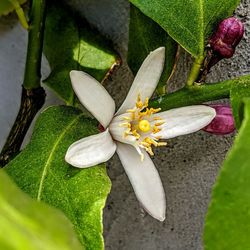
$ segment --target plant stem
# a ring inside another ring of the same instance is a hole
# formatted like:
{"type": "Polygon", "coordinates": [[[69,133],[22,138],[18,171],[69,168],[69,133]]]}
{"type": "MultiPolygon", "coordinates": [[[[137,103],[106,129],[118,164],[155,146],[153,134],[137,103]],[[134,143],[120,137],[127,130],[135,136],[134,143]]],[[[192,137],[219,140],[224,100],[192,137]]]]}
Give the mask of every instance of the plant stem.
{"type": "Polygon", "coordinates": [[[28,44],[26,62],[25,72],[23,85],[25,89],[31,89],[40,87],[41,71],[41,63],[43,44],[44,26],[45,20],[46,0],[33,0],[30,15],[30,27],[28,39],[28,44]]]}
{"type": "Polygon", "coordinates": [[[245,82],[250,82],[250,75],[246,76],[213,84],[199,85],[195,85],[188,87],[187,86],[173,93],[167,94],[161,97],[153,99],[150,103],[150,106],[157,108],[161,107],[162,111],[163,111],[179,107],[192,105],[199,104],[206,102],[225,98],[229,98],[231,87],[240,81],[245,82]]]}
{"type": "Polygon", "coordinates": [[[23,10],[18,1],[19,0],[9,0],[14,7],[17,14],[20,22],[23,27],[23,28],[28,29],[29,27],[28,23],[23,10]]]}
{"type": "Polygon", "coordinates": [[[41,74],[41,63],[43,42],[44,24],[45,20],[46,0],[33,0],[30,15],[30,26],[28,40],[28,44],[25,70],[21,102],[18,114],[16,119],[10,132],[0,155],[0,166],[2,167],[6,165],[19,151],[24,138],[29,127],[32,121],[37,113],[43,105],[45,100],[45,93],[44,89],[40,86],[41,74]]]}
{"type": "Polygon", "coordinates": [[[12,127],[6,142],[2,150],[0,157],[0,167],[6,165],[11,159],[17,155],[19,151],[24,138],[28,130],[33,119],[42,106],[43,106],[45,97],[45,90],[41,87],[34,89],[27,90],[24,88],[22,88],[22,93],[20,109],[18,113],[17,117],[12,127]]]}
{"type": "Polygon", "coordinates": [[[200,73],[201,67],[203,66],[204,56],[201,56],[195,59],[195,60],[192,68],[187,81],[187,86],[192,86],[194,84],[198,77],[200,73]]]}

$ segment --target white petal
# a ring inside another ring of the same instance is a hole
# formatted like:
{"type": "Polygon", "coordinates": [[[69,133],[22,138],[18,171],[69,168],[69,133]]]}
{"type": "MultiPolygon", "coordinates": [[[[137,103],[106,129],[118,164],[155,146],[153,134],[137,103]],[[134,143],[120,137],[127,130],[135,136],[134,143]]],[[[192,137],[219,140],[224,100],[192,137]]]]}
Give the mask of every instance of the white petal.
{"type": "Polygon", "coordinates": [[[84,138],[74,143],[69,147],[65,157],[65,160],[70,164],[76,167],[81,168],[85,168],[93,166],[106,161],[110,159],[114,154],[116,149],[116,145],[113,140],[108,130],[104,131],[104,132],[84,138]]]}
{"type": "Polygon", "coordinates": [[[162,71],[163,69],[165,57],[165,49],[164,47],[160,47],[149,54],[141,66],[128,93],[126,98],[121,106],[117,112],[117,114],[121,114],[126,112],[127,109],[132,108],[134,107],[138,96],[139,93],[143,102],[147,96],[149,99],[152,95],[156,87],[161,76],[162,71]]]}
{"type": "Polygon", "coordinates": [[[70,76],[73,88],[76,94],[80,101],[98,121],[102,124],[105,129],[109,123],[114,115],[115,109],[115,102],[103,86],[97,81],[92,77],[86,73],[81,71],[76,71],[74,70],[70,72],[70,76]]]}
{"type": "Polygon", "coordinates": [[[134,136],[130,135],[129,135],[125,137],[124,138],[124,134],[127,128],[122,126],[119,126],[123,123],[127,121],[122,120],[122,117],[126,116],[130,116],[130,114],[128,113],[127,113],[117,116],[114,117],[109,126],[109,130],[111,134],[113,139],[117,141],[134,145],[136,143],[136,139],[134,136]]]}
{"type": "Polygon", "coordinates": [[[160,136],[164,139],[172,138],[178,136],[187,134],[195,132],[201,129],[207,125],[212,121],[216,114],[215,110],[213,108],[203,105],[196,105],[194,106],[190,106],[179,108],[174,109],[156,114],[155,116],[158,116],[165,120],[165,123],[159,127],[163,130],[153,136],[160,136]]]}
{"type": "Polygon", "coordinates": [[[153,217],[161,221],[164,221],[165,217],[166,204],[165,193],[161,181],[160,177],[152,161],[146,152],[144,152],[145,156],[144,161],[141,161],[139,155],[133,147],[129,145],[121,143],[117,143],[117,152],[119,156],[123,166],[136,194],[137,198],[142,205],[145,210],[153,217]]]}

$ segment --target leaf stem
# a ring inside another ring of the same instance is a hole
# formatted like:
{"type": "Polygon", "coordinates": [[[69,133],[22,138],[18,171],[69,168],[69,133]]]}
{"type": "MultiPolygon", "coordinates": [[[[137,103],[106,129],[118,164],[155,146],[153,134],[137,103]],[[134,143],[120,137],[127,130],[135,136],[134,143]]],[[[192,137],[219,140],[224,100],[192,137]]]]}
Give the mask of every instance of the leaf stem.
{"type": "Polygon", "coordinates": [[[185,85],[190,86],[194,85],[195,81],[196,81],[200,73],[201,68],[203,64],[204,58],[204,56],[201,56],[196,58],[193,65],[188,78],[187,83],[187,84],[185,85]]]}
{"type": "MultiPolygon", "coordinates": [[[[212,84],[200,85],[187,86],[175,92],[167,94],[158,98],[153,99],[150,103],[150,106],[159,108],[160,107],[163,111],[179,107],[192,105],[199,104],[210,101],[226,98],[228,98],[230,94],[230,90],[233,85],[240,81],[237,78],[235,79],[212,84]]],[[[250,75],[245,78],[246,81],[250,81],[250,75]]]]}
{"type": "Polygon", "coordinates": [[[20,22],[23,27],[23,28],[28,29],[29,27],[26,17],[23,10],[18,1],[19,0],[9,0],[14,7],[20,22]]]}
{"type": "Polygon", "coordinates": [[[45,100],[45,93],[44,89],[40,86],[41,74],[41,63],[43,43],[44,24],[45,20],[46,0],[33,0],[30,15],[30,26],[28,38],[28,44],[23,86],[22,91],[22,95],[21,102],[18,114],[10,132],[3,148],[0,155],[0,167],[2,167],[8,163],[15,155],[19,153],[20,147],[32,121],[37,113],[43,105],[45,100]]]}

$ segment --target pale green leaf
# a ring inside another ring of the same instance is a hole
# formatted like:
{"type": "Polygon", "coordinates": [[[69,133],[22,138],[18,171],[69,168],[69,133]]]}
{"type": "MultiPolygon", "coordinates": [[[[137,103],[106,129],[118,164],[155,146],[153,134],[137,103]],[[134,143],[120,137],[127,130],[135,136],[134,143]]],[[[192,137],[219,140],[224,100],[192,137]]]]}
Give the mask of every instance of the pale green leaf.
{"type": "Polygon", "coordinates": [[[132,5],[130,7],[130,16],[129,33],[128,56],[128,64],[133,73],[136,74],[144,60],[150,52],[160,47],[164,46],[166,50],[165,59],[165,64],[163,73],[157,89],[160,94],[165,92],[164,90],[166,86],[167,81],[170,77],[173,71],[175,65],[178,46],[176,42],[156,23],[142,13],[142,12],[132,5]]]}
{"type": "Polygon", "coordinates": [[[250,143],[250,99],[245,99],[244,118],[243,122],[233,146],[226,159],[223,165],[213,191],[212,200],[208,212],[205,225],[205,231],[204,238],[206,250],[245,250],[250,249],[250,187],[249,183],[250,177],[250,159],[249,155],[250,143]]]}
{"type": "Polygon", "coordinates": [[[119,60],[115,52],[111,48],[111,44],[107,40],[88,25],[86,21],[78,17],[76,13],[71,13],[71,11],[61,3],[56,3],[54,0],[54,3],[49,5],[46,21],[45,30],[45,42],[44,51],[52,70],[50,76],[45,80],[45,84],[51,88],[68,104],[74,104],[75,96],[70,82],[69,73],[72,70],[81,70],[87,72],[99,81],[103,80],[115,66],[119,64],[119,60]]]}
{"type": "Polygon", "coordinates": [[[106,173],[105,164],[83,170],[75,168],[65,162],[64,157],[68,147],[75,141],[92,134],[98,133],[97,127],[97,123],[91,119],[85,117],[83,113],[79,110],[71,107],[60,106],[58,107],[52,107],[43,112],[37,120],[33,135],[31,140],[27,147],[12,161],[7,166],[6,170],[16,182],[18,186],[35,199],[43,201],[57,208],[61,209],[74,225],[77,233],[82,244],[88,249],[98,250],[103,249],[102,226],[102,210],[105,204],[106,198],[110,190],[110,181],[106,173]]]}
{"type": "Polygon", "coordinates": [[[130,0],[133,4],[139,8],[143,13],[151,18],[167,31],[169,35],[179,43],[186,50],[195,57],[203,56],[205,46],[207,42],[207,39],[219,21],[231,15],[241,0],[164,0],[130,0]]]}
{"type": "Polygon", "coordinates": [[[0,16],[2,15],[6,15],[15,10],[15,6],[14,6],[13,2],[17,2],[17,4],[22,4],[26,2],[28,0],[15,0],[17,1],[9,0],[1,0],[0,3],[0,16]]]}
{"type": "Polygon", "coordinates": [[[51,250],[78,250],[83,249],[76,236],[73,229],[73,225],[69,221],[63,214],[63,213],[40,202],[33,200],[19,189],[15,185],[4,171],[0,169],[0,249],[5,250],[42,250],[46,249],[51,250]]]}

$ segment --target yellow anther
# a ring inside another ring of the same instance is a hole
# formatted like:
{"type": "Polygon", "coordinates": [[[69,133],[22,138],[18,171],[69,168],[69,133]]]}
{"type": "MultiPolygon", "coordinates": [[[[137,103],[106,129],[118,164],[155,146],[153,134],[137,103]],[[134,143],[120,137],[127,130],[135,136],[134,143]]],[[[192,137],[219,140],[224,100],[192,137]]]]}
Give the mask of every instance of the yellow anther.
{"type": "Polygon", "coordinates": [[[142,101],[141,100],[140,93],[137,98],[136,107],[140,109],[144,107],[142,106],[144,106],[142,101]]]}
{"type": "Polygon", "coordinates": [[[155,120],[162,120],[162,118],[158,116],[156,116],[152,119],[155,120]]]}
{"type": "Polygon", "coordinates": [[[142,120],[140,121],[139,121],[138,125],[139,129],[143,132],[148,132],[151,128],[150,124],[148,120],[142,120]]]}
{"type": "Polygon", "coordinates": [[[161,108],[153,109],[155,108],[150,108],[151,113],[153,114],[158,112],[161,111],[161,108]]]}
{"type": "Polygon", "coordinates": [[[129,109],[125,112],[134,113],[137,111],[134,109],[129,109]]]}
{"type": "Polygon", "coordinates": [[[153,129],[153,133],[155,134],[161,131],[161,129],[156,126],[154,126],[153,129]]]}
{"type": "Polygon", "coordinates": [[[156,123],[155,122],[155,126],[160,126],[164,124],[166,122],[164,121],[160,121],[156,123]]]}
{"type": "Polygon", "coordinates": [[[140,138],[140,134],[136,132],[138,131],[134,130],[133,129],[132,134],[137,138],[135,139],[139,139],[140,138]]]}
{"type": "Polygon", "coordinates": [[[127,122],[122,122],[124,123],[120,123],[119,126],[122,127],[126,127],[130,128],[131,126],[131,124],[127,122]]]}
{"type": "Polygon", "coordinates": [[[150,147],[148,147],[145,149],[152,157],[154,154],[152,150],[151,145],[150,147]]]}

